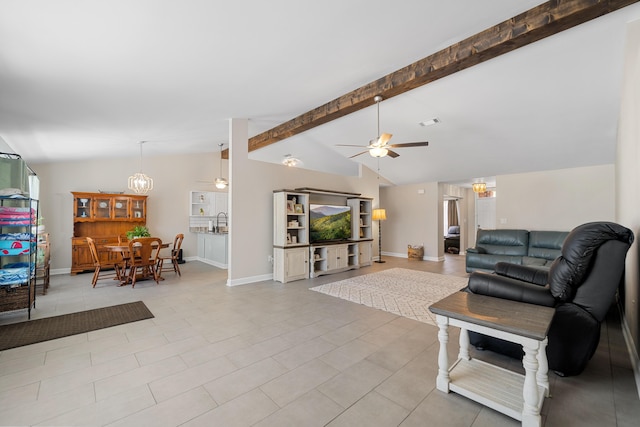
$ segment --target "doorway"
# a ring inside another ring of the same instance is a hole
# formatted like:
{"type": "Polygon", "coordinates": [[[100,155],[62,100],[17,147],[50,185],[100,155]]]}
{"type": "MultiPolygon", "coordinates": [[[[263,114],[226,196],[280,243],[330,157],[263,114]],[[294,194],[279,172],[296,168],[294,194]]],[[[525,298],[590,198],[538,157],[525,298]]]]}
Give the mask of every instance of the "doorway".
{"type": "Polygon", "coordinates": [[[448,197],[443,202],[443,219],[444,253],[459,254],[461,249],[460,241],[461,233],[461,212],[459,199],[454,197],[448,197]]]}

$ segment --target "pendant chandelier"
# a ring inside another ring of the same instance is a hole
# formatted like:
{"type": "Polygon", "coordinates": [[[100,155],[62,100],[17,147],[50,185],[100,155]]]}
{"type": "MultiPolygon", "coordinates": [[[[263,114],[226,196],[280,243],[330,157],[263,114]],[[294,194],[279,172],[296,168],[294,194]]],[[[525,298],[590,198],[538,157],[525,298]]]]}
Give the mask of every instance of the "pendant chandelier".
{"type": "Polygon", "coordinates": [[[486,192],[486,183],[482,182],[476,182],[472,184],[472,188],[475,193],[482,193],[486,192]]]}
{"type": "Polygon", "coordinates": [[[219,144],[218,144],[220,148],[220,177],[216,178],[215,177],[214,183],[217,189],[225,189],[228,185],[228,181],[224,178],[222,176],[222,150],[223,144],[221,143],[219,144]]]}
{"type": "Polygon", "coordinates": [[[149,191],[153,189],[153,179],[146,175],[142,171],[142,145],[146,142],[142,141],[138,144],[140,144],[140,172],[136,173],[128,178],[128,188],[138,194],[145,194],[149,191]]]}

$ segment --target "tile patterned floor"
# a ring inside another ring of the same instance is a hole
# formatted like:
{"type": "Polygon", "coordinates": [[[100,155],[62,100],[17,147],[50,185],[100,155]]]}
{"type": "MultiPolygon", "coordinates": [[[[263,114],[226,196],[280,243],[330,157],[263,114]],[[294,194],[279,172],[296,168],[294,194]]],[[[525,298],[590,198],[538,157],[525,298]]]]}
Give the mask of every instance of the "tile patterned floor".
{"type": "MultiPolygon", "coordinates": [[[[226,272],[195,261],[182,265],[182,279],[168,273],[162,283],[140,282],[135,289],[115,287],[106,281],[91,289],[90,274],[53,276],[49,294],[38,298],[34,319],[136,300],[144,301],[156,318],[0,352],[0,425],[213,426],[516,426],[515,421],[456,394],[445,394],[435,389],[438,346],[436,328],[420,322],[307,290],[311,287],[388,268],[399,267],[464,277],[464,257],[452,256],[440,263],[417,261],[387,257],[386,262],[359,270],[284,284],[271,281],[229,288],[225,286],[226,272]]],[[[544,426],[636,426],[640,415],[638,395],[618,323],[613,318],[604,325],[600,347],[585,372],[580,377],[560,378],[550,374],[552,396],[543,407],[544,426]]],[[[520,369],[517,362],[487,352],[477,355],[509,368],[520,369]]],[[[25,313],[0,313],[0,324],[23,320],[25,313]]],[[[452,336],[452,353],[457,339],[452,336]]]]}

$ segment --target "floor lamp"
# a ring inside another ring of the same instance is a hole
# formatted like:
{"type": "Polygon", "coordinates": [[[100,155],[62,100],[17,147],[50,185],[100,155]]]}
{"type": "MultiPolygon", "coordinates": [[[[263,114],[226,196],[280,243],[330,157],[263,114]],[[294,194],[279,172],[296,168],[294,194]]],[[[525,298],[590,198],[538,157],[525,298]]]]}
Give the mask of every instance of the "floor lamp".
{"type": "Polygon", "coordinates": [[[382,263],[386,262],[382,260],[381,241],[382,236],[381,231],[381,221],[386,220],[386,213],[385,209],[374,209],[372,215],[372,220],[377,220],[379,223],[379,234],[378,238],[379,244],[379,255],[378,260],[374,261],[378,263],[382,263]]]}

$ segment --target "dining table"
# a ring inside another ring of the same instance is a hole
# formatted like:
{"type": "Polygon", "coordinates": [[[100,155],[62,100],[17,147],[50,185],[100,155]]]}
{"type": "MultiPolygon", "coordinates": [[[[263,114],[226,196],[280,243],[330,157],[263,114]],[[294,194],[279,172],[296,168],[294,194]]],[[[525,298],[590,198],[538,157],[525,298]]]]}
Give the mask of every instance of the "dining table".
{"type": "MultiPolygon", "coordinates": [[[[125,273],[128,267],[127,260],[129,256],[129,247],[128,243],[120,243],[118,244],[104,245],[103,248],[107,251],[120,253],[122,257],[123,263],[123,270],[125,273]]],[[[136,277],[136,281],[148,279],[150,275],[149,269],[145,269],[141,275],[136,277]]],[[[123,286],[130,283],[130,279],[128,274],[122,274],[121,277],[122,277],[121,282],[118,286],[123,286]]],[[[160,245],[160,249],[169,248],[172,243],[163,243],[160,245]]],[[[163,280],[165,279],[159,276],[159,280],[163,280]]]]}

